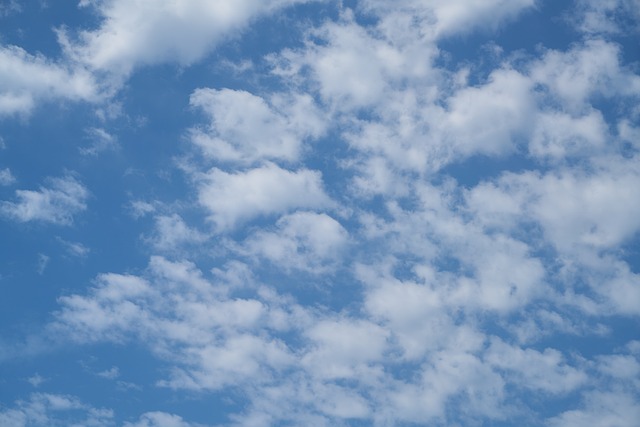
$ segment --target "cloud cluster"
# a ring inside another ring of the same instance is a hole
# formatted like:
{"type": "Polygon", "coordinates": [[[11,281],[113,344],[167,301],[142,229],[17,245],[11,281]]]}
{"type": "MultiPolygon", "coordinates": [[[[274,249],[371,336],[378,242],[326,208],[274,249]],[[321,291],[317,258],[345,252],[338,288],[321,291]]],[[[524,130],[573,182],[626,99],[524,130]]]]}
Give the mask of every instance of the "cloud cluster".
{"type": "MultiPolygon", "coordinates": [[[[241,401],[225,421],[234,426],[305,425],[485,425],[502,422],[556,426],[599,425],[631,426],[637,422],[640,387],[640,343],[627,335],[613,336],[618,321],[635,323],[640,312],[640,274],[623,251],[638,239],[640,228],[640,174],[639,75],[626,61],[601,15],[633,2],[577,2],[583,38],[564,48],[520,52],[490,61],[481,69],[448,60],[442,41],[480,31],[491,32],[535,7],[535,0],[361,1],[352,10],[341,4],[338,19],[314,23],[301,45],[273,52],[263,59],[279,89],[252,93],[248,88],[200,87],[192,91],[187,107],[205,116],[182,130],[189,147],[176,163],[185,176],[184,198],[169,205],[156,200],[132,203],[134,217],[152,216],[151,232],[143,235],[151,256],[144,272],[101,273],[88,288],[63,295],[45,330],[53,343],[130,345],[133,341],[164,368],[155,386],[211,397],[221,392],[241,401]],[[590,340],[610,339],[603,348],[582,348],[566,337],[590,340]]],[[[186,67],[203,58],[211,48],[256,18],[300,1],[165,1],[86,0],[81,5],[94,8],[101,19],[99,27],[65,39],[66,56],[92,73],[107,73],[125,80],[136,68],[174,61],[186,67]]],[[[88,189],[71,175],[51,180],[38,190],[16,190],[16,201],[3,201],[0,210],[7,219],[71,225],[75,216],[87,209],[88,189]]],[[[190,426],[187,415],[148,411],[125,427],[190,426]]],[[[17,425],[25,425],[33,405],[54,410],[53,397],[37,395],[0,415],[17,425]]],[[[98,143],[115,143],[107,129],[90,128],[98,143]]],[[[14,50],[12,55],[51,68],[56,65],[14,50]]],[[[73,398],[65,398],[66,407],[94,411],[73,398]]],[[[68,251],[86,255],[87,247],[68,244],[68,251]]],[[[10,170],[3,181],[12,184],[10,170]]]]}

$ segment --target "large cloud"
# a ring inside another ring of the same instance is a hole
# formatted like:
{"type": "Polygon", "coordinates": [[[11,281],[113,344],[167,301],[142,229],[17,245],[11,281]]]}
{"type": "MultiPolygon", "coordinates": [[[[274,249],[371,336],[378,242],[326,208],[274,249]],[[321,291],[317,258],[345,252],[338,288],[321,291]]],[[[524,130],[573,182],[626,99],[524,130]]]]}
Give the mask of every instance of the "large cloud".
{"type": "Polygon", "coordinates": [[[62,38],[69,56],[97,71],[107,71],[117,75],[126,76],[138,66],[170,62],[189,65],[203,57],[209,50],[235,30],[242,29],[253,19],[288,5],[302,2],[305,0],[225,0],[213,2],[205,0],[188,0],[184,1],[164,0],[160,2],[147,0],[85,0],[79,3],[83,6],[94,7],[102,19],[98,29],[81,31],[76,40],[69,40],[66,36],[62,38]]]}

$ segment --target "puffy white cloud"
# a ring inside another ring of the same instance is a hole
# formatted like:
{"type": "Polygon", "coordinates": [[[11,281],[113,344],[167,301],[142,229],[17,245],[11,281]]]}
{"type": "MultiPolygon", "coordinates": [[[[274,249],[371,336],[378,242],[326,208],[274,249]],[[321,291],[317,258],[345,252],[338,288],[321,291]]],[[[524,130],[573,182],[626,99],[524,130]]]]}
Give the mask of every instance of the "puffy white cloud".
{"type": "Polygon", "coordinates": [[[138,66],[151,65],[166,62],[174,62],[184,65],[189,65],[206,55],[208,51],[234,31],[242,29],[252,20],[281,8],[305,0],[225,0],[213,2],[202,0],[177,1],[173,0],[154,1],[144,0],[83,0],[80,5],[94,8],[101,19],[99,28],[81,31],[74,39],[63,33],[59,34],[68,56],[94,70],[110,72],[118,76],[126,76],[138,66]]]}
{"type": "Polygon", "coordinates": [[[388,332],[378,325],[374,323],[363,321],[355,321],[347,319],[327,320],[320,321],[307,330],[306,334],[312,343],[311,350],[303,356],[301,362],[311,373],[325,379],[346,379],[360,378],[365,384],[372,370],[368,363],[375,362],[380,362],[387,347],[388,332]]]}
{"type": "Polygon", "coordinates": [[[190,133],[191,140],[201,149],[205,156],[220,161],[250,163],[265,159],[272,160],[297,161],[301,153],[303,140],[312,137],[318,137],[325,127],[312,100],[308,95],[297,95],[290,97],[273,96],[270,103],[264,99],[246,92],[227,89],[218,90],[212,89],[198,89],[190,96],[190,104],[203,110],[210,118],[211,122],[207,128],[193,128],[190,133]]]}
{"type": "Polygon", "coordinates": [[[199,203],[209,211],[209,219],[215,224],[217,231],[224,231],[233,228],[237,224],[260,216],[284,213],[299,208],[318,208],[329,207],[333,204],[324,191],[320,173],[312,170],[302,169],[295,171],[290,171],[270,163],[244,172],[229,173],[217,168],[212,169],[200,178],[198,193],[199,203]]]}
{"type": "Polygon", "coordinates": [[[606,122],[599,111],[593,110],[584,115],[576,117],[560,112],[546,112],[539,114],[535,124],[535,128],[529,142],[529,151],[533,156],[544,159],[549,159],[556,162],[563,161],[576,157],[589,157],[606,149],[607,140],[609,136],[606,122]]]}
{"type": "Polygon", "coordinates": [[[484,357],[490,364],[515,376],[509,384],[516,384],[520,387],[541,390],[556,394],[566,394],[576,389],[587,381],[588,377],[586,373],[568,365],[564,362],[562,353],[557,350],[548,348],[541,352],[531,349],[523,349],[517,346],[511,346],[497,339],[492,339],[490,347],[484,357]]]}
{"type": "Polygon", "coordinates": [[[48,186],[42,187],[38,190],[16,190],[17,201],[13,202],[5,201],[0,202],[0,213],[13,220],[21,222],[37,221],[69,226],[73,221],[74,216],[87,208],[86,202],[89,196],[89,192],[84,185],[71,175],[60,178],[53,178],[48,181],[48,186]]]}
{"type": "Polygon", "coordinates": [[[279,267],[287,270],[294,269],[318,273],[326,271],[328,266],[339,259],[348,241],[348,233],[336,220],[325,214],[301,211],[281,217],[277,222],[274,231],[259,231],[245,242],[245,249],[248,253],[264,257],[279,267]]]}
{"type": "Polygon", "coordinates": [[[270,56],[274,66],[274,73],[318,90],[322,98],[329,103],[332,111],[342,112],[360,108],[374,107],[386,103],[385,96],[391,87],[410,81],[420,81],[423,86],[422,91],[429,93],[433,91],[433,81],[439,79],[439,73],[434,70],[431,63],[439,51],[433,44],[424,41],[419,29],[414,26],[407,27],[402,25],[387,32],[369,30],[357,24],[350,14],[346,14],[341,22],[328,22],[319,28],[311,31],[312,40],[320,40],[319,44],[308,41],[304,49],[296,50],[286,50],[277,55],[270,56]],[[300,76],[307,76],[309,70],[314,84],[300,79],[300,76]]]}
{"type": "Polygon", "coordinates": [[[589,109],[588,101],[595,95],[610,97],[617,95],[625,97],[638,97],[640,93],[640,77],[620,63],[620,47],[614,43],[598,39],[593,39],[577,45],[565,52],[552,50],[547,52],[541,60],[534,63],[531,68],[530,73],[533,80],[546,86],[551,97],[560,101],[564,107],[572,111],[582,111],[589,109]]]}
{"type": "Polygon", "coordinates": [[[213,283],[203,278],[201,272],[188,262],[170,262],[157,256],[151,260],[147,277],[103,273],[87,295],[71,295],[60,298],[62,308],[56,315],[56,320],[50,327],[51,336],[70,338],[79,342],[97,342],[101,341],[124,342],[134,338],[141,339],[158,357],[171,361],[175,367],[169,378],[158,384],[175,388],[201,389],[217,389],[229,385],[266,382],[270,380],[272,370],[277,371],[289,366],[293,356],[288,348],[268,332],[295,326],[295,316],[282,307],[283,301],[264,299],[245,299],[226,296],[230,289],[225,283],[213,283]]]}
{"type": "Polygon", "coordinates": [[[100,98],[100,90],[92,74],[81,67],[72,65],[68,63],[57,63],[40,55],[32,55],[17,46],[0,46],[0,117],[17,114],[27,114],[35,107],[38,102],[58,99],[95,101],[100,98]]]}
{"type": "Polygon", "coordinates": [[[532,84],[527,77],[516,71],[508,69],[498,69],[490,75],[487,83],[479,87],[470,87],[462,89],[448,99],[448,110],[441,131],[445,137],[450,135],[455,157],[459,159],[461,155],[477,154],[498,155],[515,150],[515,141],[529,130],[530,118],[535,110],[530,92],[532,84]]]}

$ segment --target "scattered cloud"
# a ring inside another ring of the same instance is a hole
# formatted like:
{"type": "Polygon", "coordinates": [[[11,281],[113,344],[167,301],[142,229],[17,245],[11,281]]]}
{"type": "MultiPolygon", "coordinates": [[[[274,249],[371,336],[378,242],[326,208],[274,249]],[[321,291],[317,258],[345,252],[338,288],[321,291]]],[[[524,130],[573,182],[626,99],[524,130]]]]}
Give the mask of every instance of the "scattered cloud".
{"type": "Polygon", "coordinates": [[[12,171],[8,168],[3,168],[5,169],[0,169],[0,186],[8,186],[14,184],[16,181],[16,179],[11,172],[12,171]]]}
{"type": "Polygon", "coordinates": [[[48,180],[48,186],[42,186],[37,190],[16,190],[17,201],[13,202],[5,201],[0,202],[0,212],[7,218],[20,222],[28,222],[33,221],[49,223],[60,225],[71,225],[75,215],[87,209],[86,202],[89,196],[87,188],[79,181],[70,175],[59,178],[52,178],[48,180]]]}
{"type": "Polygon", "coordinates": [[[81,154],[89,156],[96,156],[105,151],[111,150],[115,150],[119,147],[117,142],[117,138],[103,129],[99,128],[91,128],[87,130],[87,136],[91,141],[91,145],[87,147],[81,147],[79,150],[81,154]]]}
{"type": "MultiPolygon", "coordinates": [[[[119,227],[104,253],[90,234],[106,224],[99,214],[78,224],[75,219],[89,208],[89,190],[73,173],[47,180],[35,190],[16,189],[14,199],[0,202],[7,227],[30,222],[77,226],[58,239],[60,249],[74,258],[96,253],[60,284],[56,305],[37,335],[1,347],[4,359],[62,345],[74,352],[117,348],[117,355],[102,351],[99,369],[86,370],[92,380],[112,388],[116,402],[144,388],[134,408],[99,409],[69,395],[34,393],[0,409],[0,425],[191,427],[209,418],[175,396],[223,404],[223,426],[311,425],[326,426],[423,424],[468,426],[511,423],[556,426],[632,426],[640,416],[636,405],[640,383],[640,342],[629,339],[640,311],[640,276],[636,259],[640,225],[639,74],[624,37],[635,33],[635,0],[575,1],[571,6],[573,31],[554,46],[512,48],[519,43],[517,19],[554,20],[554,25],[565,25],[536,0],[367,0],[305,4],[306,0],[164,1],[82,0],[82,12],[93,14],[93,25],[57,29],[62,54],[55,60],[14,47],[1,47],[0,112],[5,121],[34,112],[39,103],[61,98],[98,103],[97,123],[72,124],[91,140],[65,163],[121,147],[123,155],[125,182],[92,186],[92,196],[117,208],[103,215],[119,227]],[[167,94],[179,93],[171,116],[147,111],[137,91],[140,81],[166,84],[167,94]],[[126,382],[122,374],[148,367],[144,381],[126,382]],[[131,125],[130,109],[148,118],[144,128],[131,125]],[[300,37],[276,30],[296,20],[300,37]],[[146,142],[161,136],[151,162],[146,142]],[[141,252],[150,260],[138,266],[141,252]],[[207,56],[219,46],[219,57],[207,56]]],[[[18,162],[0,170],[0,185],[15,185],[14,170],[23,181],[38,182],[18,162]]],[[[32,246],[39,275],[48,265],[50,249],[32,246]]],[[[91,183],[102,171],[76,168],[91,183]]],[[[37,388],[46,379],[36,374],[25,380],[37,388]]],[[[28,237],[32,227],[15,228],[28,237]]]]}

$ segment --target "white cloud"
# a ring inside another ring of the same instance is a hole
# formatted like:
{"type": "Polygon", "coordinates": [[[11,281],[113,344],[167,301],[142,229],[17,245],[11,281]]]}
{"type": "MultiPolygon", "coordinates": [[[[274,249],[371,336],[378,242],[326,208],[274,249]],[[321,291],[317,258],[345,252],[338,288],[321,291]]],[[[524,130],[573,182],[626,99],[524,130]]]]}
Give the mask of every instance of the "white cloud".
{"type": "Polygon", "coordinates": [[[97,29],[81,31],[74,40],[61,32],[60,37],[68,56],[98,71],[107,71],[119,76],[126,76],[138,66],[151,65],[167,62],[174,62],[184,65],[189,65],[203,57],[219,42],[245,27],[250,21],[289,5],[301,2],[294,0],[227,0],[212,2],[205,0],[193,0],[177,1],[165,0],[160,2],[144,0],[99,0],[81,2],[81,6],[93,7],[102,19],[97,29]]]}
{"type": "Polygon", "coordinates": [[[247,92],[227,89],[218,90],[210,89],[198,89],[190,96],[190,104],[201,109],[210,116],[211,122],[207,128],[192,128],[190,134],[191,140],[201,149],[205,156],[221,161],[244,163],[252,163],[259,160],[267,159],[272,160],[297,161],[301,153],[303,140],[312,137],[318,137],[325,127],[312,100],[308,95],[300,95],[286,98],[273,96],[271,102],[247,92]]]}
{"type": "Polygon", "coordinates": [[[493,339],[485,357],[490,364],[508,372],[516,378],[511,378],[510,384],[516,384],[520,387],[543,391],[555,394],[566,394],[578,388],[588,380],[587,374],[565,363],[562,353],[557,350],[548,348],[541,352],[533,349],[523,349],[517,346],[511,346],[497,339],[493,339]]]}
{"type": "Polygon", "coordinates": [[[67,176],[60,178],[49,179],[47,187],[42,187],[38,190],[16,190],[17,202],[0,201],[0,213],[9,218],[19,222],[38,221],[61,225],[68,225],[72,224],[74,216],[87,208],[86,202],[89,196],[89,192],[84,185],[72,176],[67,176]]]}
{"type": "Polygon", "coordinates": [[[605,150],[608,137],[607,125],[600,111],[595,110],[580,116],[576,117],[560,112],[544,112],[538,115],[533,133],[529,142],[529,151],[533,156],[544,159],[549,159],[556,162],[563,161],[576,157],[588,157],[605,150]]]}
{"type": "Polygon", "coordinates": [[[513,18],[523,11],[531,8],[536,4],[536,0],[436,0],[428,2],[417,0],[401,0],[394,2],[388,2],[384,0],[365,0],[363,4],[365,9],[371,10],[383,18],[394,19],[396,14],[404,14],[413,15],[420,18],[423,25],[428,26],[432,36],[440,37],[449,35],[469,33],[478,28],[485,28],[496,29],[502,22],[513,18]]]}
{"type": "Polygon", "coordinates": [[[199,424],[195,424],[184,421],[180,416],[175,415],[163,412],[155,411],[157,412],[148,412],[140,416],[140,418],[136,423],[128,422],[123,423],[123,427],[195,427],[202,426],[199,424]]]}
{"type": "Polygon", "coordinates": [[[170,215],[159,215],[155,217],[155,229],[152,235],[149,239],[150,242],[156,250],[170,252],[180,250],[182,247],[205,242],[209,238],[206,234],[199,231],[188,226],[178,214],[170,215]]]}
{"type": "Polygon", "coordinates": [[[329,207],[332,203],[324,191],[320,173],[306,169],[291,171],[279,167],[273,164],[268,164],[245,172],[230,173],[214,168],[200,178],[198,193],[199,202],[209,211],[209,218],[215,225],[218,231],[229,230],[239,223],[253,219],[259,216],[285,213],[296,208],[318,208],[329,207]]]}
{"type": "Polygon", "coordinates": [[[404,26],[403,23],[386,34],[378,31],[370,31],[357,24],[350,14],[346,14],[341,22],[328,22],[319,28],[310,31],[310,39],[322,41],[318,43],[308,42],[303,50],[286,50],[270,57],[274,67],[273,72],[290,80],[317,89],[322,98],[329,103],[332,111],[340,112],[386,104],[385,95],[393,85],[400,85],[407,81],[420,81],[427,93],[433,91],[432,84],[440,76],[430,64],[438,52],[436,47],[423,39],[417,28],[404,26]],[[307,70],[311,71],[313,83],[302,81],[300,76],[308,76],[307,70]]]}
{"type": "Polygon", "coordinates": [[[54,62],[40,55],[31,55],[19,47],[11,46],[0,46],[0,116],[19,114],[28,114],[38,102],[59,99],[94,101],[98,100],[100,91],[92,75],[84,69],[67,64],[54,62]]]}
{"type": "Polygon", "coordinates": [[[91,252],[90,248],[78,242],[70,242],[63,239],[59,238],[59,242],[64,246],[66,250],[68,255],[80,258],[85,258],[91,252]]]}
{"type": "Polygon", "coordinates": [[[110,379],[115,379],[119,377],[120,376],[120,372],[118,367],[115,366],[107,370],[99,372],[95,375],[97,375],[103,378],[110,379]]]}
{"type": "Polygon", "coordinates": [[[141,339],[157,356],[171,361],[175,367],[169,378],[158,384],[175,388],[201,389],[218,389],[230,384],[258,383],[269,380],[271,370],[279,370],[291,364],[292,356],[286,346],[277,338],[269,336],[269,330],[295,327],[294,316],[278,301],[232,298],[225,295],[230,289],[223,283],[214,284],[204,279],[193,264],[171,262],[155,256],[150,262],[148,278],[111,274],[100,275],[95,286],[87,295],[72,295],[59,298],[62,308],[56,315],[56,322],[50,326],[51,335],[67,337],[80,342],[114,341],[123,342],[133,339],[141,339]]]}
{"type": "Polygon", "coordinates": [[[577,29],[588,34],[617,34],[638,31],[640,28],[640,1],[636,0],[577,0],[575,10],[570,18],[577,29]]]}
{"type": "Polygon", "coordinates": [[[640,409],[637,404],[636,396],[622,392],[594,391],[586,394],[584,401],[584,409],[579,409],[567,411],[556,417],[549,420],[548,424],[552,427],[578,427],[587,425],[597,427],[631,427],[635,426],[640,418],[640,409]]]}
{"type": "Polygon", "coordinates": [[[319,321],[305,332],[312,344],[310,350],[302,357],[301,362],[313,375],[325,379],[348,379],[361,378],[361,382],[368,383],[367,377],[375,374],[375,369],[370,365],[374,362],[380,362],[387,347],[388,332],[378,325],[370,322],[347,319],[319,321]]]}
{"type": "Polygon", "coordinates": [[[348,233],[336,220],[327,215],[303,211],[284,216],[279,219],[273,231],[259,231],[245,242],[245,250],[249,253],[264,257],[278,266],[287,270],[294,269],[318,273],[326,272],[326,268],[340,258],[347,242],[348,233]]]}
{"type": "Polygon", "coordinates": [[[5,169],[0,169],[0,186],[8,186],[13,184],[16,180],[9,168],[3,168],[5,169]]]}
{"type": "Polygon", "coordinates": [[[116,137],[105,130],[100,128],[90,128],[86,131],[88,138],[93,142],[87,147],[78,148],[81,154],[89,156],[96,156],[105,151],[110,150],[116,150],[119,146],[116,137]]]}
{"type": "Polygon", "coordinates": [[[32,386],[37,388],[38,387],[43,383],[49,379],[43,377],[37,373],[32,376],[26,379],[32,386]]]}
{"type": "Polygon", "coordinates": [[[4,427],[56,426],[81,426],[104,427],[113,426],[113,412],[107,409],[95,408],[81,402],[78,398],[66,395],[43,393],[32,393],[27,400],[20,400],[15,402],[13,407],[0,410],[0,424],[4,427]]]}
{"type": "Polygon", "coordinates": [[[620,62],[620,47],[613,43],[597,39],[592,39],[580,44],[565,52],[551,50],[547,52],[541,60],[533,63],[530,72],[533,80],[546,86],[551,97],[560,101],[564,107],[570,111],[582,112],[589,109],[588,101],[595,95],[600,95],[606,97],[618,96],[627,97],[638,97],[640,93],[640,77],[625,67],[620,62]]]}
{"type": "Polygon", "coordinates": [[[530,93],[532,83],[527,77],[514,70],[506,69],[500,69],[495,71],[490,75],[487,83],[479,87],[470,87],[462,89],[453,95],[448,101],[448,111],[441,129],[442,134],[446,136],[451,135],[456,157],[479,153],[490,155],[498,155],[514,151],[515,141],[529,130],[530,119],[535,110],[530,93]]]}

